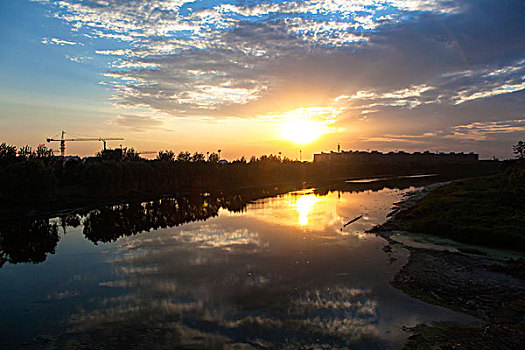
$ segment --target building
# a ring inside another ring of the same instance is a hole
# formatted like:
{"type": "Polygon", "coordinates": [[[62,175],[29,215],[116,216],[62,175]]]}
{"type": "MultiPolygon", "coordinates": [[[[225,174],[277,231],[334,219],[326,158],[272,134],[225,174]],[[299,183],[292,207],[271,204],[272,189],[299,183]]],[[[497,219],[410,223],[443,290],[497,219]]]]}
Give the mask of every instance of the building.
{"type": "Polygon", "coordinates": [[[366,163],[462,163],[477,162],[479,159],[479,155],[474,153],[457,153],[453,152],[447,153],[433,153],[428,151],[409,153],[401,151],[384,153],[376,151],[348,151],[332,152],[326,153],[322,152],[314,155],[314,162],[343,162],[366,163]]]}

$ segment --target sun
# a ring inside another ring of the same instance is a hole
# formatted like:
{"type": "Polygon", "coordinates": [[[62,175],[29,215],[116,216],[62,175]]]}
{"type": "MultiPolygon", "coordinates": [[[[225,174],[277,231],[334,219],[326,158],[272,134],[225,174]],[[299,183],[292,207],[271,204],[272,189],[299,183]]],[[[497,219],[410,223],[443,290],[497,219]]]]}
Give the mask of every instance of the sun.
{"type": "Polygon", "coordinates": [[[296,120],[289,121],[282,125],[281,130],[282,135],[283,139],[288,140],[294,142],[298,144],[306,144],[312,142],[320,136],[325,133],[323,129],[323,125],[315,121],[311,120],[298,119],[296,120]]]}

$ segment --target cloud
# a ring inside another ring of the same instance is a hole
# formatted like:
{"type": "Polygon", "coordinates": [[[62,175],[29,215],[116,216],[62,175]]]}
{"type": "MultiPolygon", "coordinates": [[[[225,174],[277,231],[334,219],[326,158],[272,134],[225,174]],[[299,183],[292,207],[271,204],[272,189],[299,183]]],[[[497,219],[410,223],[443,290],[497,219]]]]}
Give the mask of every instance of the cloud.
{"type": "Polygon", "coordinates": [[[125,44],[123,48],[94,50],[97,54],[122,57],[111,65],[119,70],[109,72],[122,81],[115,81],[114,87],[118,102],[128,106],[140,104],[179,116],[205,113],[209,110],[231,110],[230,106],[262,99],[265,95],[279,88],[285,78],[272,73],[272,67],[312,50],[322,52],[366,44],[375,31],[390,24],[403,22],[407,13],[451,13],[459,9],[446,1],[413,1],[409,2],[364,0],[350,2],[338,0],[285,1],[280,3],[254,2],[249,5],[223,4],[204,4],[181,0],[167,1],[82,1],[49,1],[55,17],[70,24],[73,30],[84,34],[88,37],[118,41],[125,44]]]}
{"type": "Polygon", "coordinates": [[[118,115],[115,120],[110,121],[110,124],[114,124],[120,126],[127,127],[134,131],[141,132],[151,129],[157,128],[163,125],[162,121],[151,116],[131,115],[118,115]]]}
{"type": "Polygon", "coordinates": [[[77,45],[84,45],[81,43],[54,38],[45,38],[40,42],[44,44],[45,44],[61,46],[66,46],[66,45],[70,46],[77,45]]]}
{"type": "Polygon", "coordinates": [[[66,55],[65,57],[69,60],[73,62],[82,63],[84,63],[90,60],[92,60],[92,57],[78,56],[72,56],[66,55]]]}
{"type": "Polygon", "coordinates": [[[525,90],[525,81],[517,84],[508,84],[498,85],[485,90],[478,91],[476,92],[462,91],[458,93],[456,104],[458,104],[478,99],[516,92],[518,91],[525,90]]]}
{"type": "Polygon", "coordinates": [[[525,132],[525,119],[519,119],[517,120],[508,120],[488,122],[476,122],[452,127],[453,134],[446,137],[459,139],[482,140],[486,140],[499,134],[517,134],[525,132]]]}
{"type": "Polygon", "coordinates": [[[384,136],[376,137],[366,137],[362,138],[363,141],[368,142],[378,143],[393,144],[393,143],[409,145],[416,145],[429,144],[428,140],[425,140],[426,137],[422,135],[399,135],[385,134],[384,136]]]}
{"type": "Polygon", "coordinates": [[[73,33],[88,40],[94,55],[110,63],[101,73],[113,92],[112,99],[116,106],[146,108],[150,112],[177,117],[226,119],[231,118],[251,118],[263,121],[270,115],[285,117],[286,113],[309,108],[332,108],[338,111],[332,126],[353,130],[349,126],[361,127],[369,132],[362,137],[390,139],[393,135],[422,134],[432,128],[446,131],[458,125],[521,119],[525,86],[525,23],[522,19],[525,3],[516,1],[478,0],[439,1],[421,0],[338,0],[239,1],[217,2],[141,0],[83,1],[64,0],[46,2],[54,17],[70,26],[73,33]],[[352,124],[357,121],[368,124],[368,128],[352,124]]]}
{"type": "Polygon", "coordinates": [[[464,71],[448,72],[436,77],[432,82],[433,86],[426,83],[399,88],[395,90],[358,90],[352,95],[344,94],[334,98],[334,103],[347,105],[355,109],[367,109],[381,107],[401,107],[411,109],[424,104],[446,104],[457,105],[467,102],[525,90],[525,60],[521,59],[508,65],[502,66],[486,67],[464,71]]]}
{"type": "MultiPolygon", "coordinates": [[[[358,109],[362,109],[361,114],[367,113],[371,113],[371,108],[386,107],[405,107],[411,109],[421,105],[425,99],[421,96],[426,92],[435,88],[422,83],[421,85],[414,85],[392,91],[372,91],[360,90],[351,95],[342,95],[335,98],[333,103],[350,106],[351,108],[358,109]]],[[[376,108],[374,112],[378,111],[376,108]]]]}
{"type": "Polygon", "coordinates": [[[455,104],[460,104],[466,102],[520,91],[525,89],[525,59],[521,59],[508,65],[485,68],[481,68],[477,70],[471,70],[445,74],[444,78],[449,81],[456,84],[456,92],[451,98],[455,104]]]}

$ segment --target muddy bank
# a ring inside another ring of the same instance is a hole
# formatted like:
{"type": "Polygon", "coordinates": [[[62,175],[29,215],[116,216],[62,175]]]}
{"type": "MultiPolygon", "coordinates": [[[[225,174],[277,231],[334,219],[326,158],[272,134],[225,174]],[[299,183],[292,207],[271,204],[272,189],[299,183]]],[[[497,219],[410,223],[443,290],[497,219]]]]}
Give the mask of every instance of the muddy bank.
{"type": "MultiPolygon", "coordinates": [[[[411,296],[432,304],[438,305],[476,317],[481,321],[477,324],[467,325],[456,323],[447,323],[421,324],[406,331],[413,334],[406,343],[404,349],[525,349],[525,279],[509,275],[508,261],[493,258],[452,252],[409,247],[403,246],[410,251],[409,261],[394,277],[390,284],[411,296]]],[[[384,248],[386,252],[391,251],[391,245],[401,245],[388,238],[391,243],[384,248]]],[[[385,233],[386,238],[391,233],[385,233]]]]}
{"type": "Polygon", "coordinates": [[[411,330],[414,334],[407,343],[406,348],[411,349],[430,347],[446,348],[525,349],[525,280],[511,276],[501,271],[505,266],[506,262],[489,258],[442,251],[411,249],[411,256],[409,261],[395,276],[391,283],[395,287],[414,297],[430,303],[439,305],[477,317],[483,322],[479,325],[462,325],[451,323],[440,323],[433,326],[420,325],[411,330]]]}
{"type": "Polygon", "coordinates": [[[508,275],[500,270],[507,263],[502,261],[484,257],[470,256],[459,253],[418,249],[412,249],[409,262],[397,273],[391,283],[395,287],[402,290],[412,296],[431,303],[444,306],[476,317],[482,320],[495,320],[499,322],[516,323],[524,321],[525,309],[525,280],[508,275]]]}
{"type": "MultiPolygon", "coordinates": [[[[515,272],[515,261],[511,262],[503,259],[487,256],[450,251],[445,245],[439,249],[428,249],[405,245],[392,238],[400,231],[392,231],[399,228],[399,223],[391,224],[397,219],[395,215],[391,220],[371,230],[389,241],[384,250],[388,253],[395,244],[411,251],[408,263],[396,274],[391,282],[393,286],[414,297],[429,303],[438,305],[476,317],[481,321],[477,324],[467,325],[455,323],[446,323],[422,324],[407,330],[413,334],[408,340],[404,348],[409,349],[525,349],[525,279],[515,272]]],[[[397,204],[393,214],[402,212],[411,208],[430,192],[443,184],[438,184],[416,193],[397,204]]],[[[408,232],[401,233],[410,236],[408,232]]]]}

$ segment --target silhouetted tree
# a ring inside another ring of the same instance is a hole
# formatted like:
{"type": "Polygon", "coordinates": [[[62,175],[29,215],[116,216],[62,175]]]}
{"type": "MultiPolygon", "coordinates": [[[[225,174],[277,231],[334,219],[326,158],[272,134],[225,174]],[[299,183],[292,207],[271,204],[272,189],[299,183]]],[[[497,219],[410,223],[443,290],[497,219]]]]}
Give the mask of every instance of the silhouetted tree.
{"type": "Polygon", "coordinates": [[[193,162],[203,162],[205,161],[205,157],[203,153],[197,152],[196,152],[192,155],[191,160],[193,162]]]}
{"type": "Polygon", "coordinates": [[[187,152],[188,151],[184,152],[182,151],[178,154],[177,159],[177,161],[186,162],[190,162],[192,160],[191,153],[187,152]]]}
{"type": "MultiPolygon", "coordinates": [[[[256,186],[287,183],[301,183],[305,181],[335,178],[342,178],[346,176],[395,175],[409,172],[450,172],[455,170],[453,166],[414,167],[414,164],[356,163],[349,162],[329,164],[313,163],[304,163],[273,155],[251,156],[249,164],[244,157],[229,163],[217,167],[218,153],[211,153],[206,161],[205,154],[199,153],[179,152],[176,161],[150,161],[140,158],[138,153],[133,149],[119,149],[101,151],[95,158],[79,161],[68,161],[64,167],[61,162],[50,156],[52,151],[41,145],[34,151],[28,146],[22,148],[17,152],[16,147],[1,143],[0,151],[0,206],[8,207],[15,203],[22,203],[29,206],[36,206],[46,202],[60,203],[59,206],[81,205],[87,201],[106,200],[115,201],[118,197],[129,196],[161,196],[183,191],[207,191],[217,189],[230,189],[241,186],[256,186]]],[[[496,167],[498,163],[480,163],[467,165],[472,173],[483,171],[483,167],[496,167]]],[[[173,160],[174,156],[173,151],[161,151],[157,158],[173,160]]],[[[457,169],[465,171],[466,166],[458,163],[457,169]]]]}
{"type": "Polygon", "coordinates": [[[143,160],[138,152],[133,148],[118,148],[114,149],[106,149],[98,152],[96,156],[104,160],[113,161],[136,161],[143,160]]]}
{"type": "Polygon", "coordinates": [[[105,149],[97,153],[96,156],[98,158],[109,161],[121,161],[123,158],[123,150],[122,148],[119,148],[115,149],[105,149]]]}
{"type": "Polygon", "coordinates": [[[33,151],[31,147],[27,145],[19,148],[17,156],[25,160],[27,160],[31,159],[33,155],[33,151]]]}
{"type": "Polygon", "coordinates": [[[208,160],[209,162],[218,163],[220,159],[218,154],[214,152],[213,152],[208,156],[208,160]]]}
{"type": "Polygon", "coordinates": [[[123,160],[127,160],[134,161],[142,160],[139,153],[133,148],[124,148],[123,151],[123,160]]]}
{"type": "Polygon", "coordinates": [[[15,161],[16,159],[17,153],[16,146],[8,145],[4,142],[5,143],[0,144],[0,162],[5,163],[11,163],[15,161]]]}
{"type": "Polygon", "coordinates": [[[53,150],[48,148],[46,145],[42,144],[40,144],[41,145],[38,145],[36,151],[35,149],[35,154],[36,158],[44,159],[48,159],[53,157],[53,150]]]}
{"type": "Polygon", "coordinates": [[[513,146],[513,151],[516,156],[516,158],[521,159],[525,159],[525,144],[523,141],[519,141],[516,145],[513,146]]]}
{"type": "Polygon", "coordinates": [[[165,150],[167,151],[159,151],[157,156],[157,160],[168,161],[172,161],[175,159],[175,155],[173,151],[169,150],[165,150]]]}

